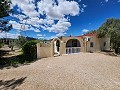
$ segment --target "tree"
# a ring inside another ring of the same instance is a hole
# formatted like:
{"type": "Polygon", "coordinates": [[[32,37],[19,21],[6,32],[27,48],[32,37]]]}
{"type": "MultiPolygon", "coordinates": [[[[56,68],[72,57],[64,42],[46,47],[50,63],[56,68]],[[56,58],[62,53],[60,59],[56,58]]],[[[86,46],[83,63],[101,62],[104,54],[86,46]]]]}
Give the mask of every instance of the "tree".
{"type": "Polygon", "coordinates": [[[25,37],[21,36],[19,36],[17,41],[16,44],[20,47],[21,47],[26,43],[27,39],[25,37]]]}
{"type": "Polygon", "coordinates": [[[97,33],[97,30],[93,30],[86,33],[87,34],[92,34],[97,33]]]}
{"type": "Polygon", "coordinates": [[[11,1],[9,0],[0,0],[0,32],[4,31],[8,31],[12,29],[12,25],[10,23],[9,25],[9,20],[5,20],[5,17],[10,16],[8,15],[12,12],[12,8],[11,10],[10,7],[11,1]]]}
{"type": "Polygon", "coordinates": [[[110,37],[110,41],[113,49],[115,49],[119,47],[120,47],[120,19],[110,18],[112,19],[106,19],[108,20],[104,23],[103,23],[101,27],[99,27],[99,29],[97,31],[98,37],[102,38],[100,37],[107,37],[105,36],[110,37]]]}

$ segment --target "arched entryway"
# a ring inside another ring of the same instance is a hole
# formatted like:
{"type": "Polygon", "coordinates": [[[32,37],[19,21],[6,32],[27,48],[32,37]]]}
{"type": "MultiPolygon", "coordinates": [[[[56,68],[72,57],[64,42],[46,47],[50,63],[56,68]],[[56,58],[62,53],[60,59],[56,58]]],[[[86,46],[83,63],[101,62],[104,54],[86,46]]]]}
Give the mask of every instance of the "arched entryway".
{"type": "Polygon", "coordinates": [[[56,38],[52,40],[53,46],[53,56],[59,56],[60,54],[60,46],[61,40],[58,38],[56,38]]]}
{"type": "Polygon", "coordinates": [[[60,42],[61,41],[57,40],[55,41],[54,42],[54,54],[59,54],[60,50],[60,42]]]}
{"type": "Polygon", "coordinates": [[[67,41],[66,46],[66,54],[77,53],[81,52],[80,51],[81,45],[79,40],[75,39],[71,39],[67,41]]]}

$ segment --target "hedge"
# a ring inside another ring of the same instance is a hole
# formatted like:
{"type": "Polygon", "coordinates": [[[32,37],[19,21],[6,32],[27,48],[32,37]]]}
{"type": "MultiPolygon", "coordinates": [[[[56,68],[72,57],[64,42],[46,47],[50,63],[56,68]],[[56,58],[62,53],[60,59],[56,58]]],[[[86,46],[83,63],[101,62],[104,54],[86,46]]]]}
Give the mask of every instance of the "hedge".
{"type": "Polygon", "coordinates": [[[23,53],[25,60],[30,62],[35,60],[37,57],[37,45],[36,47],[37,42],[35,41],[29,41],[25,43],[22,48],[23,52],[23,53]]]}

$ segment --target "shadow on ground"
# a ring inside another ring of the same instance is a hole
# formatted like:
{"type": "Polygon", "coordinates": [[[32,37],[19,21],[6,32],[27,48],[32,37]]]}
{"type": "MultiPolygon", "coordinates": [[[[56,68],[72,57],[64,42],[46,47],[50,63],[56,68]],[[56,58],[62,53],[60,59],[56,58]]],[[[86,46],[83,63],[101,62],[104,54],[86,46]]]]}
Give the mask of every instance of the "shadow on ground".
{"type": "Polygon", "coordinates": [[[0,50],[0,55],[1,53],[0,60],[0,70],[4,69],[4,68],[8,69],[12,68],[16,68],[20,66],[26,65],[30,65],[30,63],[25,62],[24,56],[22,54],[13,56],[11,55],[7,56],[6,54],[10,51],[0,50]]]}
{"type": "Polygon", "coordinates": [[[27,77],[21,77],[23,78],[15,79],[14,77],[14,79],[3,81],[5,80],[0,80],[0,90],[18,90],[17,87],[18,87],[22,84],[23,84],[25,80],[27,77]]]}
{"type": "MultiPolygon", "coordinates": [[[[24,58],[21,54],[17,55],[12,54],[9,52],[15,52],[5,48],[8,48],[6,47],[4,48],[0,49],[0,70],[4,69],[4,68],[8,69],[12,68],[16,68],[20,66],[24,66],[23,65],[25,61],[24,58]]],[[[17,48],[17,50],[18,50],[18,49],[17,48]]]]}
{"type": "Polygon", "coordinates": [[[100,53],[102,53],[106,55],[118,57],[119,55],[120,54],[116,54],[114,51],[110,50],[105,50],[100,53]]]}
{"type": "Polygon", "coordinates": [[[0,50],[0,57],[1,57],[9,53],[11,51],[9,50],[0,50]]]}
{"type": "Polygon", "coordinates": [[[6,69],[17,68],[21,66],[28,65],[32,64],[31,63],[25,62],[25,60],[21,58],[23,56],[19,55],[17,56],[5,57],[1,57],[0,60],[0,70],[6,69]]]}

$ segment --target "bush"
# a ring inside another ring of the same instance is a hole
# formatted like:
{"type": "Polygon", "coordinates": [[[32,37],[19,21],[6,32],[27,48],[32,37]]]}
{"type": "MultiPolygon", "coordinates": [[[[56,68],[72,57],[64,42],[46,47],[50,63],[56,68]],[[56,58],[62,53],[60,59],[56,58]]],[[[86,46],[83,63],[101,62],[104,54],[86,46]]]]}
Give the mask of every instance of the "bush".
{"type": "Polygon", "coordinates": [[[30,62],[36,59],[37,57],[37,45],[36,47],[37,42],[35,41],[29,41],[25,43],[22,48],[24,57],[24,61],[25,60],[30,62]]]}
{"type": "Polygon", "coordinates": [[[0,60],[0,66],[11,66],[20,64],[24,64],[26,62],[23,54],[21,54],[19,55],[14,57],[4,58],[1,57],[0,60]]]}
{"type": "Polygon", "coordinates": [[[3,45],[4,47],[4,44],[0,42],[0,49],[3,45]]]}
{"type": "Polygon", "coordinates": [[[14,57],[6,58],[4,58],[0,57],[0,67],[3,66],[12,66],[10,65],[14,66],[17,66],[19,64],[26,64],[30,62],[35,60],[37,57],[37,45],[36,47],[37,42],[35,41],[29,41],[25,43],[22,48],[23,52],[23,53],[14,57]]]}
{"type": "Polygon", "coordinates": [[[120,47],[119,47],[115,49],[115,53],[118,54],[120,54],[120,47]]]}

